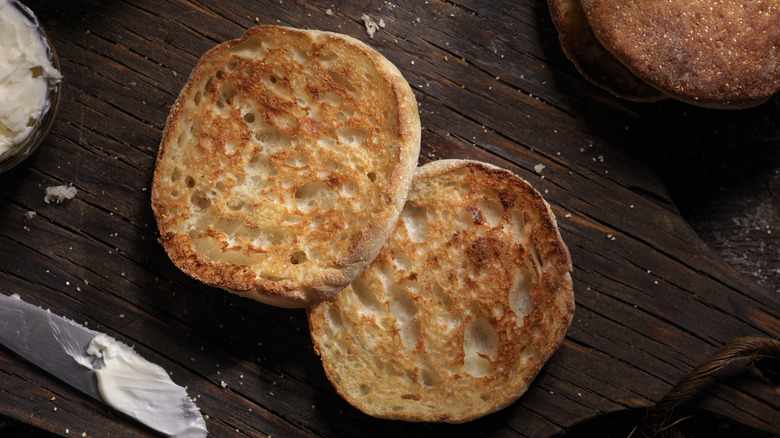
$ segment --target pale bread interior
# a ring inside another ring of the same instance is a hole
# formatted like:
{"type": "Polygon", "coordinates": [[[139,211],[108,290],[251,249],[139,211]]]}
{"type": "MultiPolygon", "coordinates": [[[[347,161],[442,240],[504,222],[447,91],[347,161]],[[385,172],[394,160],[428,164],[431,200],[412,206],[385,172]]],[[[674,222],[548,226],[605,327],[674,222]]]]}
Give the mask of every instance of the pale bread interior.
{"type": "Polygon", "coordinates": [[[412,92],[395,67],[365,44],[343,35],[266,26],[251,29],[241,40],[226,42],[204,55],[176,104],[169,121],[155,175],[153,201],[163,242],[172,258],[184,271],[206,282],[258,300],[288,307],[303,307],[338,293],[373,258],[392,228],[404,201],[419,150],[419,117],[412,92]]]}
{"type": "Polygon", "coordinates": [[[440,421],[456,423],[471,420],[505,407],[525,392],[533,378],[562,341],[574,310],[569,254],[558,233],[554,218],[543,198],[524,181],[505,170],[473,161],[440,161],[419,168],[411,192],[396,229],[371,266],[334,299],[308,309],[312,336],[328,376],[338,392],[349,402],[371,416],[412,421],[440,421]]]}

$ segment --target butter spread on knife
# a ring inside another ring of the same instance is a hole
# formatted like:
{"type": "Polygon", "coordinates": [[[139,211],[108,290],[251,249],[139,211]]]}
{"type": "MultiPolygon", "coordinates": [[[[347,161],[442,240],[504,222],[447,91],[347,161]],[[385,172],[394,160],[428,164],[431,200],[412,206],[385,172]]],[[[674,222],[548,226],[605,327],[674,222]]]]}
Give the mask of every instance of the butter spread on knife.
{"type": "Polygon", "coordinates": [[[0,342],[45,370],[93,397],[106,403],[119,411],[168,436],[179,438],[204,438],[208,435],[205,422],[198,408],[182,387],[175,384],[163,368],[143,358],[130,347],[105,334],[87,328],[69,319],[60,316],[24,301],[16,294],[9,296],[0,294],[0,342]]]}
{"type": "Polygon", "coordinates": [[[104,334],[101,334],[92,339],[87,350],[88,354],[102,359],[102,365],[95,369],[98,379],[98,388],[105,402],[120,411],[141,421],[153,421],[156,429],[171,436],[180,437],[200,437],[206,434],[205,423],[193,401],[188,396],[185,389],[173,382],[166,371],[160,366],[148,361],[139,355],[130,347],[104,334]]]}

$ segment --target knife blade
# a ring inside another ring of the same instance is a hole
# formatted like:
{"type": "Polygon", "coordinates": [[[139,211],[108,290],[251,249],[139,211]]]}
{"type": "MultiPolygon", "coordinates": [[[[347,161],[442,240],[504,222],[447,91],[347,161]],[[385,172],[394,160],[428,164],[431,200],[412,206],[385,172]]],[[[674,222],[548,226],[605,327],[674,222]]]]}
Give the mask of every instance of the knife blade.
{"type": "Polygon", "coordinates": [[[144,359],[130,347],[100,332],[89,329],[73,321],[26,302],[17,295],[8,296],[0,293],[0,343],[49,373],[88,395],[132,417],[158,431],[173,437],[200,438],[208,436],[205,422],[198,408],[183,388],[173,382],[163,368],[144,359]]]}

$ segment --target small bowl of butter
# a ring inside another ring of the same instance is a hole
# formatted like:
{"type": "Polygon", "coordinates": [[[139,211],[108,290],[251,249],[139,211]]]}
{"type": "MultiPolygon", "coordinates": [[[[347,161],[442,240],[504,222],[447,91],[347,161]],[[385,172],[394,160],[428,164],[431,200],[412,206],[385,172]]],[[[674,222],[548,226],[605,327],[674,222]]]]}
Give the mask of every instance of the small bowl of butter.
{"type": "Polygon", "coordinates": [[[46,33],[31,10],[16,0],[0,0],[0,173],[9,170],[29,156],[41,143],[48,133],[55,118],[59,102],[62,76],[59,70],[59,62],[55,51],[46,33]]]}

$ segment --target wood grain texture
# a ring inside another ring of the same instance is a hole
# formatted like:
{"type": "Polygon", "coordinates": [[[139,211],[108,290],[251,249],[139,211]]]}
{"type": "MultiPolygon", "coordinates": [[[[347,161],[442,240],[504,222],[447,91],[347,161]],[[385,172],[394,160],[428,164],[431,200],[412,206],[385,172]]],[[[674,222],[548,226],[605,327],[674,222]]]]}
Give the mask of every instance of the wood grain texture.
{"type": "MultiPolygon", "coordinates": [[[[731,338],[750,335],[780,336],[778,278],[777,221],[780,97],[750,111],[720,112],[669,102],[642,104],[622,101],[588,84],[562,54],[545,1],[372,1],[362,2],[278,1],[98,0],[54,2],[28,1],[54,41],[66,80],[58,119],[45,143],[25,163],[0,176],[0,283],[5,294],[13,293],[134,346],[140,354],[164,367],[197,400],[213,436],[333,437],[471,435],[505,437],[552,437],[582,420],[608,412],[651,405],[694,366],[731,338]],[[175,269],[160,245],[149,201],[149,188],[161,132],[172,103],[201,54],[219,42],[237,37],[257,22],[334,31],[361,38],[397,65],[416,92],[423,128],[421,162],[442,158],[476,158],[511,170],[533,184],[551,204],[573,258],[577,311],[566,340],[524,397],[505,410],[464,425],[410,424],[370,419],[341,400],[326,379],[311,344],[304,311],[272,308],[199,284],[175,269]],[[62,183],[78,188],[76,197],[59,205],[43,203],[45,187],[62,183]],[[369,39],[360,16],[365,13],[387,25],[369,39]],[[751,202],[739,197],[757,182],[761,195],[751,202]],[[751,278],[736,272],[755,265],[765,274],[751,278]],[[732,225],[713,219],[740,211],[732,225]],[[742,251],[724,261],[724,248],[742,251]]],[[[4,348],[0,348],[0,414],[63,436],[154,436],[151,432],[50,377],[4,348]]],[[[690,404],[761,429],[780,434],[780,398],[764,382],[737,369],[717,377],[690,404]]]]}

